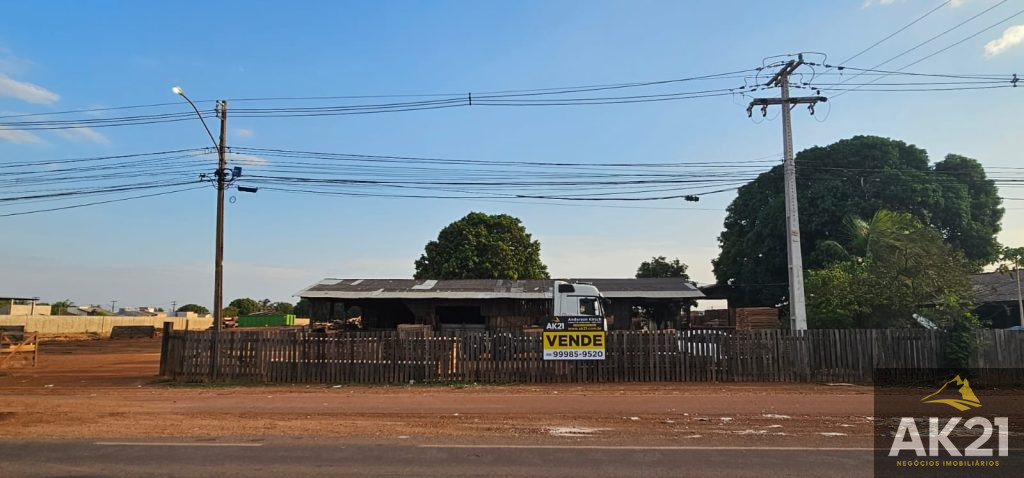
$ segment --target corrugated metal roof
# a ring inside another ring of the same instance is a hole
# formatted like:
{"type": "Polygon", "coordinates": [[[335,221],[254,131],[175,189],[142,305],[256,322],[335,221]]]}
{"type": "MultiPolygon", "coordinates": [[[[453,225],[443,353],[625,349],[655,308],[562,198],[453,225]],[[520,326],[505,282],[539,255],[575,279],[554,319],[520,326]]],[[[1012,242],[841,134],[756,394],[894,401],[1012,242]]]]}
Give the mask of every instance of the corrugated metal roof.
{"type": "Polygon", "coordinates": [[[996,302],[1016,302],[1018,297],[1017,284],[1013,273],[1003,273],[993,272],[972,275],[971,280],[976,296],[976,302],[980,304],[996,302]]]}
{"type": "MultiPolygon", "coordinates": [[[[433,280],[401,279],[325,279],[295,294],[305,298],[328,298],[351,299],[371,298],[446,299],[493,299],[497,298],[536,299],[550,298],[553,280],[433,280]]],[[[571,282],[593,284],[608,298],[666,298],[671,299],[700,298],[704,295],[690,283],[676,278],[652,278],[648,279],[563,279],[571,282]]]]}
{"type": "Polygon", "coordinates": [[[8,296],[0,296],[0,300],[9,301],[9,300],[26,301],[32,301],[34,300],[37,301],[41,299],[38,297],[30,297],[8,296]]]}

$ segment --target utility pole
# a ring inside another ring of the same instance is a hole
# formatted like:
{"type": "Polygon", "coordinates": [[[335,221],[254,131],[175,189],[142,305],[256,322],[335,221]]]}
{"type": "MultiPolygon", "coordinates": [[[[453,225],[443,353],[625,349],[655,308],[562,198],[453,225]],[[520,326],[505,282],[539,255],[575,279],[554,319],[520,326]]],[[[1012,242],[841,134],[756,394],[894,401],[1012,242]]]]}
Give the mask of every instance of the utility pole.
{"type": "Polygon", "coordinates": [[[1018,299],[1018,309],[1020,321],[1021,322],[1017,325],[1024,326],[1024,298],[1022,298],[1021,281],[1021,276],[1020,265],[1018,264],[1015,269],[1015,276],[1017,285],[1018,299]]]}
{"type": "Polygon", "coordinates": [[[218,168],[216,173],[217,201],[214,294],[214,307],[213,314],[214,320],[212,336],[211,373],[212,379],[216,380],[219,370],[219,338],[222,326],[223,300],[223,265],[224,243],[225,190],[227,186],[226,138],[227,134],[227,100],[217,100],[217,113],[220,120],[220,132],[218,146],[218,168]]]}
{"type": "Polygon", "coordinates": [[[111,303],[111,313],[116,313],[115,310],[115,306],[118,301],[119,300],[112,300],[111,303]]]}
{"type": "MultiPolygon", "coordinates": [[[[195,112],[216,149],[218,154],[218,166],[214,180],[217,191],[217,207],[215,253],[215,263],[213,324],[211,336],[211,379],[216,379],[219,371],[219,341],[223,320],[222,314],[223,304],[223,263],[225,208],[224,202],[225,190],[241,176],[242,167],[235,167],[230,172],[227,168],[226,152],[227,120],[227,100],[218,100],[216,106],[216,113],[220,121],[220,133],[219,142],[215,139],[202,114],[191,99],[186,96],[183,89],[179,86],[173,86],[170,91],[186,100],[195,112]]],[[[238,189],[243,192],[255,193],[258,188],[238,186],[238,189]]],[[[200,180],[207,180],[207,174],[200,174],[200,180]]]]}
{"type": "Polygon", "coordinates": [[[783,132],[787,249],[789,281],[789,311],[792,330],[806,330],[807,326],[798,206],[798,199],[796,187],[796,168],[792,141],[791,108],[798,104],[808,104],[812,115],[814,106],[817,102],[824,102],[828,99],[822,96],[804,97],[789,97],[789,77],[798,68],[804,64],[802,53],[797,60],[790,60],[782,68],[765,86],[769,87],[778,86],[781,90],[781,98],[759,98],[752,101],[746,110],[750,117],[754,106],[761,106],[762,115],[766,115],[768,105],[781,105],[783,132]]]}
{"type": "Polygon", "coordinates": [[[171,305],[171,309],[170,312],[172,317],[175,316],[176,316],[176,301],[172,301],[171,305]]]}

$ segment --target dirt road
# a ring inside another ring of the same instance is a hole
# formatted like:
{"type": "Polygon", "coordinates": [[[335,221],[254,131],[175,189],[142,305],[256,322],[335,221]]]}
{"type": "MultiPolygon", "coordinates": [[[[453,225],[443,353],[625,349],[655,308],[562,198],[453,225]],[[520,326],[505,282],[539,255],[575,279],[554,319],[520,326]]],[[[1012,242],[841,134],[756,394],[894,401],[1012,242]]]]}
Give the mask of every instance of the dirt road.
{"type": "Polygon", "coordinates": [[[359,443],[404,444],[552,444],[659,446],[871,447],[872,405],[871,388],[858,386],[751,384],[614,384],[502,386],[458,386],[417,385],[394,387],[337,386],[237,387],[171,385],[157,382],[159,340],[138,340],[44,343],[38,368],[15,368],[0,376],[0,437],[79,439],[161,437],[267,437],[340,438],[359,443]]]}

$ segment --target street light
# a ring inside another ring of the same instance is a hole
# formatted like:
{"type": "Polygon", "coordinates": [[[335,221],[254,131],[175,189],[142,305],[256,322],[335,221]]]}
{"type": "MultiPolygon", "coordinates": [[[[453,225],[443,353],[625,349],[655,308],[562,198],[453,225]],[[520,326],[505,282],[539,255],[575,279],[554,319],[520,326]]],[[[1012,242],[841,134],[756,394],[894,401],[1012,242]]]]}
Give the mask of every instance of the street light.
{"type": "Polygon", "coordinates": [[[216,172],[217,207],[215,253],[215,270],[213,324],[211,347],[211,379],[217,379],[219,364],[219,337],[222,326],[223,292],[223,260],[224,238],[224,197],[227,184],[226,177],[227,173],[226,150],[226,128],[227,104],[225,100],[217,100],[217,114],[220,120],[220,141],[215,140],[202,115],[196,106],[185,94],[183,89],[179,86],[173,86],[171,90],[175,94],[185,99],[193,108],[218,152],[218,168],[216,172]]]}
{"type": "MultiPolygon", "coordinates": [[[[178,86],[174,86],[170,89],[174,94],[182,97],[191,105],[204,127],[215,148],[219,148],[220,146],[213,136],[205,121],[205,119],[191,99],[186,96],[182,87],[178,86]]],[[[218,105],[223,102],[218,101],[218,105]]]]}

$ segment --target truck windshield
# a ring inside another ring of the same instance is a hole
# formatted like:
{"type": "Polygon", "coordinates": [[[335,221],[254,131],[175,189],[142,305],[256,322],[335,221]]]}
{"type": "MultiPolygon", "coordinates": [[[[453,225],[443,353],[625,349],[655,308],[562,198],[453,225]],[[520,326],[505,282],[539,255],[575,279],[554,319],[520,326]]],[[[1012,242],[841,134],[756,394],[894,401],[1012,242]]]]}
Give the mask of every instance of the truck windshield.
{"type": "Polygon", "coordinates": [[[579,298],[579,315],[593,316],[598,315],[598,299],[590,297],[579,298]]]}

